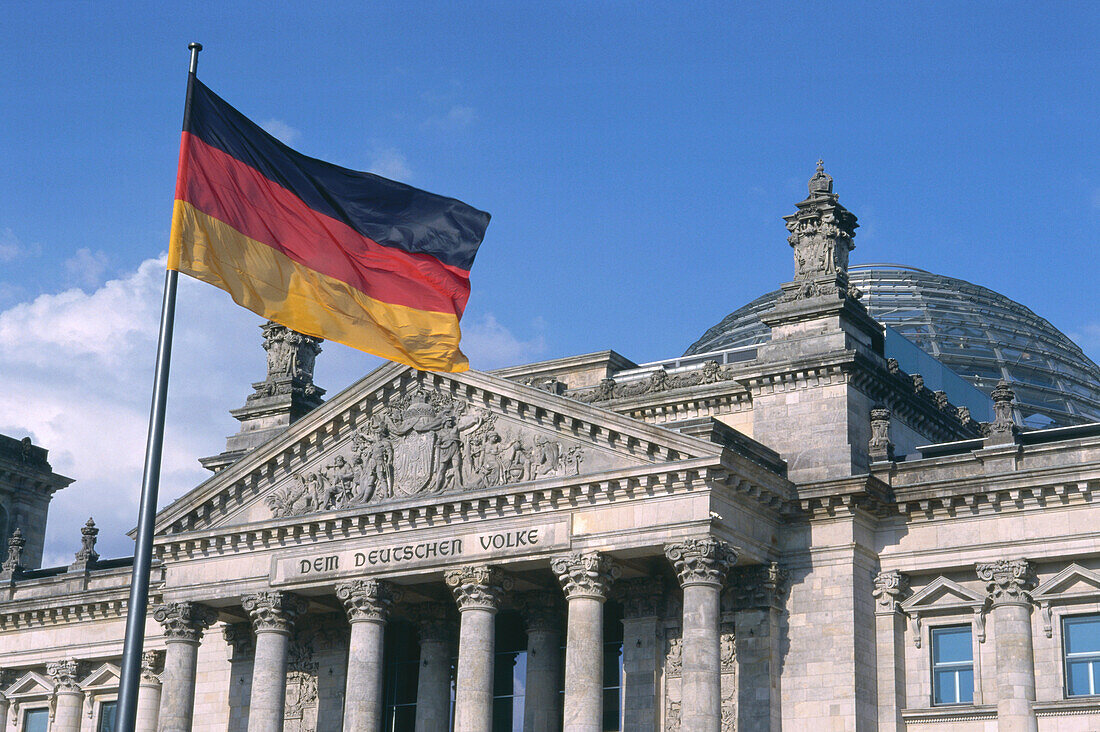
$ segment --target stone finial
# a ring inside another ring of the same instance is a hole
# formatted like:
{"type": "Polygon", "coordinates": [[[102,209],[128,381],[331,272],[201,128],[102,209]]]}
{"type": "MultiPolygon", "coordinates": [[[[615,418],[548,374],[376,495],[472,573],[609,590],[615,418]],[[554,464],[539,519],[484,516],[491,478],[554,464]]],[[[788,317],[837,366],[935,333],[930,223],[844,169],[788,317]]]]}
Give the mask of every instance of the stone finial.
{"type": "Polygon", "coordinates": [[[388,582],[369,578],[340,583],[335,586],[337,596],[345,606],[349,622],[353,623],[365,621],[380,623],[385,623],[393,605],[400,601],[404,593],[388,582]]]}
{"type": "Polygon", "coordinates": [[[1015,559],[1013,560],[1001,560],[991,563],[980,563],[975,566],[976,575],[986,584],[991,604],[995,607],[999,605],[1012,604],[1031,605],[1030,591],[1035,585],[1035,578],[1029,563],[1026,559],[1015,559]]]}
{"type": "Polygon", "coordinates": [[[779,608],[786,588],[786,583],[789,573],[774,562],[766,564],[732,568],[728,575],[727,604],[730,609],[737,610],[767,608],[779,608]]]}
{"type": "Polygon", "coordinates": [[[886,614],[897,612],[900,608],[900,603],[904,596],[908,594],[909,588],[907,576],[897,570],[889,570],[878,573],[874,578],[874,587],[872,594],[877,600],[876,612],[886,614]]]}
{"type": "Polygon", "coordinates": [[[81,692],[77,679],[80,673],[80,665],[77,660],[70,658],[58,662],[48,663],[46,668],[47,674],[54,683],[54,692],[81,692]]]}
{"type": "Polygon", "coordinates": [[[539,632],[559,632],[561,627],[561,621],[565,614],[561,593],[549,591],[534,591],[521,594],[517,599],[521,614],[528,633],[539,632]]]}
{"type": "Polygon", "coordinates": [[[890,409],[879,406],[871,409],[870,415],[871,437],[868,444],[870,457],[872,462],[890,461],[894,460],[894,445],[891,441],[889,431],[892,413],[890,409]]]}
{"type": "Polygon", "coordinates": [[[844,298],[849,296],[847,274],[849,253],[854,247],[852,240],[858,226],[856,217],[839,204],[837,195],[833,191],[833,180],[824,170],[823,163],[819,161],[817,170],[809,183],[809,197],[797,205],[797,212],[784,218],[789,233],[788,242],[794,251],[796,289],[784,288],[784,295],[787,299],[825,295],[844,298]]]}
{"type": "Polygon", "coordinates": [[[1018,428],[1015,423],[1012,404],[1015,398],[1015,394],[1006,381],[1001,380],[991,393],[994,409],[994,422],[987,424],[987,443],[992,445],[1013,443],[1018,432],[1018,428]]]}
{"type": "Polygon", "coordinates": [[[611,558],[599,553],[589,553],[585,554],[573,553],[572,554],[556,557],[551,560],[551,569],[558,577],[567,600],[580,597],[588,597],[603,601],[607,598],[611,585],[621,574],[621,569],[611,558]]]}
{"type": "Polygon", "coordinates": [[[218,613],[214,609],[202,604],[191,602],[176,602],[163,604],[155,608],[153,613],[154,617],[163,627],[163,631],[166,641],[183,641],[197,643],[201,640],[203,631],[212,625],[217,619],[218,613]]]}
{"type": "Polygon", "coordinates": [[[95,547],[99,530],[96,526],[93,519],[89,518],[85,525],[81,529],[81,548],[75,554],[75,560],[71,567],[76,569],[85,568],[95,563],[99,558],[99,554],[95,551],[95,547]]]}
{"type": "Polygon", "coordinates": [[[267,354],[267,381],[274,381],[284,378],[289,378],[312,384],[316,356],[321,352],[322,339],[305,335],[269,320],[262,327],[264,342],[263,346],[267,354]]]}
{"type": "Polygon", "coordinates": [[[688,539],[682,542],[665,545],[665,554],[676,570],[680,584],[684,587],[699,584],[721,587],[729,570],[737,560],[736,550],[725,542],[711,537],[700,539],[688,539]]]}
{"type": "Polygon", "coordinates": [[[245,658],[254,651],[254,637],[252,631],[251,624],[247,622],[238,623],[226,624],[222,626],[223,638],[232,650],[234,659],[245,658]]]}
{"type": "Polygon", "coordinates": [[[12,534],[8,541],[8,552],[6,561],[0,566],[5,574],[11,575],[15,574],[24,569],[22,562],[22,557],[25,546],[27,542],[22,533],[21,529],[17,527],[12,534]]]}
{"type": "Polygon", "coordinates": [[[624,617],[629,618],[655,617],[660,614],[666,594],[664,580],[659,577],[638,577],[618,582],[615,587],[614,596],[623,606],[624,617]]]}
{"type": "Polygon", "coordinates": [[[290,592],[276,591],[268,591],[243,596],[241,600],[242,606],[249,614],[255,633],[270,632],[289,634],[293,628],[294,622],[307,611],[307,602],[302,598],[290,592]]]}
{"type": "Polygon", "coordinates": [[[514,580],[495,567],[482,566],[468,566],[447,571],[444,576],[445,582],[452,590],[459,610],[479,609],[494,612],[499,608],[500,601],[504,594],[510,591],[514,585],[514,580]]]}
{"type": "Polygon", "coordinates": [[[140,669],[141,680],[147,683],[159,683],[164,666],[165,651],[159,650],[143,651],[140,669]]]}
{"type": "Polygon", "coordinates": [[[961,424],[965,426],[970,426],[974,421],[972,418],[969,408],[964,406],[959,406],[956,411],[957,416],[961,424]]]}

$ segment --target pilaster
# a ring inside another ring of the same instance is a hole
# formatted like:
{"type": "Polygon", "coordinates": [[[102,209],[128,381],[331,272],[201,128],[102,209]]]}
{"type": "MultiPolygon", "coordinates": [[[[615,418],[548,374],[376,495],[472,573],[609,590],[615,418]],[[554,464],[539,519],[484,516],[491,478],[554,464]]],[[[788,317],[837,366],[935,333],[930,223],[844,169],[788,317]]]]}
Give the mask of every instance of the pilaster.
{"type": "Polygon", "coordinates": [[[779,614],[788,573],[774,562],[769,564],[733,568],[729,573],[727,596],[734,620],[734,655],[737,671],[737,729],[741,732],[766,731],[780,727],[781,718],[781,696],[779,666],[779,614]]]}
{"type": "Polygon", "coordinates": [[[901,714],[906,705],[906,684],[904,652],[905,615],[901,608],[901,602],[910,594],[907,576],[897,570],[881,571],[874,578],[874,588],[871,594],[875,599],[877,694],[880,732],[900,732],[905,729],[901,714]]]}
{"type": "Polygon", "coordinates": [[[560,593],[540,591],[525,594],[517,598],[527,633],[527,663],[525,685],[524,732],[537,732],[562,729],[563,704],[559,686],[561,675],[561,630],[565,609],[560,593]]]}
{"type": "Polygon", "coordinates": [[[624,729],[649,731],[657,728],[659,709],[657,705],[659,673],[661,658],[659,643],[659,617],[664,604],[666,591],[665,582],[659,577],[640,577],[617,581],[613,596],[622,603],[624,612],[623,622],[623,699],[624,729]]]}

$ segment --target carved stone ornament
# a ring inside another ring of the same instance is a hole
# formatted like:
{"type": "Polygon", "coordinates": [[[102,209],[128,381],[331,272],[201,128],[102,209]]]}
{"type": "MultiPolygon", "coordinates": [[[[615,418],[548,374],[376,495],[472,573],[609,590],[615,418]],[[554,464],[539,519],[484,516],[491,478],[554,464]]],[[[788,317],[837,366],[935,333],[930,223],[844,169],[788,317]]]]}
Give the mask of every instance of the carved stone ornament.
{"type": "Polygon", "coordinates": [[[528,633],[560,632],[562,619],[565,615],[565,610],[560,594],[555,592],[537,591],[524,593],[517,598],[517,602],[528,633]]]}
{"type": "Polygon", "coordinates": [[[498,608],[502,596],[514,587],[514,580],[496,568],[485,566],[469,566],[447,571],[444,577],[446,584],[451,588],[460,611],[475,609],[487,610],[495,612],[498,608]]]}
{"type": "Polygon", "coordinates": [[[203,631],[217,620],[217,611],[207,606],[198,603],[188,602],[165,603],[155,608],[153,613],[154,617],[163,627],[164,636],[167,641],[184,641],[197,643],[201,640],[203,631]]]}
{"type": "Polygon", "coordinates": [[[47,674],[54,683],[54,693],[78,692],[82,691],[77,680],[80,670],[80,664],[74,659],[69,659],[47,664],[47,674]]]}
{"type": "Polygon", "coordinates": [[[900,608],[900,603],[909,590],[908,578],[898,570],[890,570],[878,573],[873,579],[874,587],[872,594],[877,600],[877,611],[881,613],[890,613],[897,612],[900,608]]]}
{"type": "Polygon", "coordinates": [[[22,555],[27,541],[24,537],[20,528],[16,528],[8,541],[8,551],[6,560],[1,567],[5,573],[15,573],[23,569],[22,560],[22,555]]]}
{"type": "Polygon", "coordinates": [[[254,652],[254,637],[250,623],[246,622],[239,623],[225,624],[222,628],[223,637],[227,644],[231,647],[234,660],[244,659],[254,652]]]}
{"type": "Polygon", "coordinates": [[[344,604],[349,622],[367,621],[381,623],[385,623],[393,605],[401,600],[403,593],[391,584],[387,582],[369,578],[340,583],[336,585],[336,595],[344,604]]]}
{"type": "Polygon", "coordinates": [[[894,445],[890,439],[889,431],[891,415],[891,410],[883,407],[876,407],[871,410],[870,423],[871,427],[871,437],[869,443],[869,455],[873,461],[889,461],[894,459],[894,445]]]}
{"type": "Polygon", "coordinates": [[[1019,429],[1014,420],[1013,411],[1014,392],[1005,381],[1000,381],[991,393],[994,411],[994,422],[982,424],[983,433],[992,444],[1005,444],[1014,442],[1019,429]]]}
{"type": "Polygon", "coordinates": [[[737,555],[735,550],[723,541],[710,537],[702,539],[689,539],[679,543],[666,545],[665,554],[676,570],[681,586],[685,587],[696,584],[703,584],[721,587],[728,571],[736,561],[737,555]]]}
{"type": "Polygon", "coordinates": [[[302,334],[269,320],[262,328],[264,341],[263,346],[267,354],[267,381],[274,381],[282,377],[286,377],[312,383],[316,357],[321,352],[320,339],[302,334]]]}
{"type": "Polygon", "coordinates": [[[612,595],[623,605],[624,617],[629,618],[656,617],[660,615],[666,594],[665,581],[659,577],[639,577],[617,582],[612,595]]]}
{"type": "Polygon", "coordinates": [[[723,623],[721,628],[720,641],[720,669],[723,674],[735,673],[736,669],[736,652],[735,633],[732,624],[723,623]]]}
{"type": "Polygon", "coordinates": [[[310,623],[309,627],[298,629],[293,633],[288,644],[284,715],[282,730],[286,732],[316,732],[318,717],[320,656],[339,646],[346,646],[345,629],[341,627],[343,623],[334,622],[336,616],[332,615],[330,619],[310,623]]]}
{"type": "Polygon", "coordinates": [[[682,647],[683,643],[681,631],[678,629],[671,629],[666,632],[665,654],[665,675],[671,678],[677,678],[681,676],[682,672],[682,647]]]}
{"type": "Polygon", "coordinates": [[[1035,585],[1035,579],[1029,563],[1023,558],[1013,560],[1000,560],[996,562],[977,564],[974,568],[979,579],[986,583],[989,599],[994,607],[1006,604],[1016,604],[1031,605],[1030,591],[1035,585]]]}
{"type": "Polygon", "coordinates": [[[709,359],[698,368],[691,371],[671,375],[662,367],[651,373],[648,377],[621,383],[609,378],[602,380],[597,386],[587,390],[579,391],[570,395],[577,400],[589,403],[638,396],[704,384],[710,384],[734,378],[732,372],[729,368],[722,368],[718,362],[709,359]]]}
{"type": "Polygon", "coordinates": [[[545,478],[578,475],[585,455],[581,445],[568,447],[546,435],[521,432],[497,424],[497,415],[444,393],[417,388],[381,410],[352,436],[348,453],[336,455],[318,470],[299,473],[290,484],[281,486],[265,499],[276,518],[382,502],[389,499],[475,490],[545,478]]]}
{"type": "Polygon", "coordinates": [[[141,680],[147,683],[160,683],[160,675],[163,671],[164,665],[165,652],[160,650],[143,651],[140,669],[141,680]]]}
{"type": "Polygon", "coordinates": [[[595,553],[580,554],[574,553],[556,557],[551,560],[551,569],[557,576],[567,599],[585,597],[598,599],[602,601],[606,599],[611,585],[621,574],[621,568],[611,559],[603,554],[595,553]]]}
{"type": "Polygon", "coordinates": [[[298,617],[304,614],[307,608],[306,601],[293,593],[278,591],[268,591],[243,596],[241,602],[244,609],[248,612],[252,622],[255,633],[268,632],[289,633],[298,617]]]}
{"type": "Polygon", "coordinates": [[[728,575],[728,587],[726,591],[729,609],[735,610],[771,608],[779,608],[789,573],[773,562],[768,564],[732,568],[728,575]]]}
{"type": "Polygon", "coordinates": [[[420,643],[434,642],[441,643],[451,643],[454,638],[455,624],[452,616],[453,610],[442,603],[434,602],[416,604],[410,608],[410,616],[417,626],[420,643]]]}
{"type": "Polygon", "coordinates": [[[99,555],[95,550],[98,534],[100,530],[97,528],[93,519],[89,518],[85,525],[81,529],[81,549],[75,553],[75,559],[74,566],[85,566],[93,563],[99,559],[99,555]]]}

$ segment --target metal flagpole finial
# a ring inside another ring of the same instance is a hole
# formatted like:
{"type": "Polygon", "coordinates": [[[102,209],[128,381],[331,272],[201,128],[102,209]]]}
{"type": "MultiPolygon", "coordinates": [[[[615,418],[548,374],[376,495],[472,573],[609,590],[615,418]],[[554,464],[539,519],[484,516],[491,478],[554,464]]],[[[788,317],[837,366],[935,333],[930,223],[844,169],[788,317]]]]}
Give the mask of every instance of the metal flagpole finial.
{"type": "Polygon", "coordinates": [[[203,44],[196,42],[192,42],[188,44],[188,48],[191,52],[191,56],[189,73],[194,74],[197,70],[198,53],[203,49],[203,44]]]}

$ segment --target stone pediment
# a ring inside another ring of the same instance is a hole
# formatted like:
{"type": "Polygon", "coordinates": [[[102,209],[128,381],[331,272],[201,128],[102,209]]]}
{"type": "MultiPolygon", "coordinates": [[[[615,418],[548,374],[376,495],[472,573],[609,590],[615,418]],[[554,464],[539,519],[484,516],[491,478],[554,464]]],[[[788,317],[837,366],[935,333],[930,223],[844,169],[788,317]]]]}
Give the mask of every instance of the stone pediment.
{"type": "Polygon", "coordinates": [[[1031,594],[1034,600],[1038,602],[1055,599],[1061,599],[1073,596],[1088,596],[1095,597],[1100,596],[1100,573],[1082,567],[1075,563],[1070,565],[1051,578],[1038,585],[1031,594]]]}
{"type": "Polygon", "coordinates": [[[92,670],[80,684],[81,688],[87,690],[92,690],[101,687],[107,687],[114,688],[118,685],[121,672],[120,668],[116,665],[111,663],[104,663],[92,670]]]}
{"type": "Polygon", "coordinates": [[[22,676],[2,693],[10,698],[29,696],[34,696],[53,693],[54,683],[47,677],[31,670],[22,676]]]}
{"type": "Polygon", "coordinates": [[[434,374],[388,363],[296,422],[283,434],[258,447],[158,514],[158,534],[239,525],[336,511],[367,510],[401,502],[427,502],[443,496],[508,489],[521,484],[563,480],[649,464],[720,455],[722,449],[713,443],[650,425],[558,395],[482,373],[434,374]]]}
{"type": "Polygon", "coordinates": [[[974,592],[947,578],[940,576],[923,588],[901,603],[902,610],[908,613],[925,613],[937,610],[953,610],[965,607],[970,608],[976,605],[984,605],[985,597],[974,592]]]}

